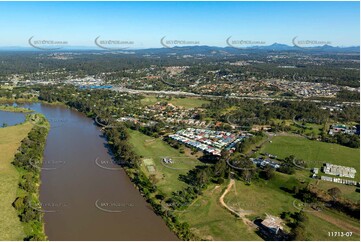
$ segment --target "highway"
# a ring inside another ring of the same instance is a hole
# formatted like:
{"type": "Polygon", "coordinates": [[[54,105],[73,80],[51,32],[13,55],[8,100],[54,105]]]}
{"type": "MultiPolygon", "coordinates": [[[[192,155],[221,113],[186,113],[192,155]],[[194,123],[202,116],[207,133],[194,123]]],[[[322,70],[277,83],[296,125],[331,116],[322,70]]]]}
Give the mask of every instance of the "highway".
{"type": "MultiPolygon", "coordinates": [[[[184,96],[193,97],[214,98],[224,98],[245,99],[259,100],[268,101],[279,101],[283,100],[292,101],[301,101],[303,100],[317,103],[328,102],[328,101],[310,99],[294,98],[288,98],[268,97],[264,97],[236,96],[229,96],[209,95],[197,94],[195,93],[179,91],[164,91],[148,90],[130,89],[122,87],[119,87],[113,86],[112,90],[120,92],[128,93],[133,94],[160,94],[167,95],[184,96]]],[[[351,104],[360,106],[360,102],[337,102],[341,104],[351,105],[351,104]]]]}

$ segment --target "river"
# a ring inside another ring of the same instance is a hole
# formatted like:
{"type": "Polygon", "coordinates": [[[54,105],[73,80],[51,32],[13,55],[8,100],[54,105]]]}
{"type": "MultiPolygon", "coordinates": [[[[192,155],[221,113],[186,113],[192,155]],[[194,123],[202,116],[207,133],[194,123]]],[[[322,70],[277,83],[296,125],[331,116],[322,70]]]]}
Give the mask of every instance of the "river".
{"type": "MultiPolygon", "coordinates": [[[[161,218],[155,214],[121,168],[113,163],[111,155],[106,147],[106,141],[99,128],[94,124],[93,120],[78,112],[63,106],[35,103],[22,105],[45,115],[51,124],[51,128],[47,138],[41,175],[40,200],[44,212],[45,230],[49,240],[178,240],[174,233],[169,229],[161,218]]],[[[0,112],[0,122],[17,123],[18,119],[13,122],[11,117],[19,118],[16,113],[0,112]]]]}

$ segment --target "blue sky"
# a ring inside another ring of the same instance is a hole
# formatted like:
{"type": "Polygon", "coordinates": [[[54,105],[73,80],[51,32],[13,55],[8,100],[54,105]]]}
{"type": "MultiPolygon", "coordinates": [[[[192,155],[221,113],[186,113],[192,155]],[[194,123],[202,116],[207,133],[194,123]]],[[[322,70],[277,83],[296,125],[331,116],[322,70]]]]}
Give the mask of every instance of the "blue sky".
{"type": "Polygon", "coordinates": [[[343,46],[360,45],[360,12],[359,2],[194,2],[0,2],[0,46],[28,46],[28,40],[31,36],[40,39],[68,41],[69,45],[80,46],[94,46],[94,39],[100,35],[102,39],[134,41],[135,48],[161,47],[160,40],[164,35],[169,39],[196,41],[203,45],[226,46],[225,40],[230,36],[237,40],[263,41],[267,44],[278,43],[292,44],[292,38],[296,36],[300,39],[307,40],[329,41],[333,46],[343,46]]]}

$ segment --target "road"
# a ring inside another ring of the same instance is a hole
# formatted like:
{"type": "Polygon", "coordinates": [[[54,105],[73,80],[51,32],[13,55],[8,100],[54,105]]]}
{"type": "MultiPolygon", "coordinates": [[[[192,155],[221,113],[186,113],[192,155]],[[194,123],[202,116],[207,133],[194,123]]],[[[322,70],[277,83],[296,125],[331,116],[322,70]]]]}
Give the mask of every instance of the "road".
{"type": "MultiPolygon", "coordinates": [[[[206,95],[180,91],[158,91],[148,90],[130,89],[122,87],[116,87],[114,86],[111,90],[128,93],[135,94],[158,94],[169,95],[186,96],[193,97],[214,98],[224,98],[245,99],[257,100],[272,101],[281,101],[279,100],[297,101],[306,100],[311,102],[320,103],[324,102],[325,101],[319,100],[306,99],[298,98],[287,98],[265,97],[261,97],[239,96],[230,96],[224,97],[226,96],[212,95],[206,95]]],[[[344,104],[353,104],[360,105],[360,103],[358,102],[339,102],[337,103],[344,104]]]]}

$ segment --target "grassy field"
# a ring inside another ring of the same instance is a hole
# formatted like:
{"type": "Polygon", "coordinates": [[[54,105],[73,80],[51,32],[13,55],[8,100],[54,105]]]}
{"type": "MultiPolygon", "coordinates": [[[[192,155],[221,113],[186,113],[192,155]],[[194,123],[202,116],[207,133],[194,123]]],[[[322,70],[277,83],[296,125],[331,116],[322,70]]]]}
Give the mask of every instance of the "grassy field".
{"type": "Polygon", "coordinates": [[[144,105],[153,105],[157,103],[158,102],[167,102],[172,104],[176,106],[181,106],[185,108],[190,108],[201,107],[203,103],[204,104],[208,103],[208,101],[197,98],[189,98],[191,97],[183,98],[178,98],[172,97],[172,99],[170,100],[166,98],[158,98],[155,96],[146,96],[145,98],[141,100],[141,103],[144,105]]]}
{"type": "Polygon", "coordinates": [[[1,196],[0,203],[0,240],[22,240],[25,236],[22,225],[17,215],[17,211],[12,207],[12,203],[15,199],[18,188],[19,174],[15,168],[11,163],[17,150],[20,145],[21,140],[25,138],[33,126],[27,122],[23,124],[15,126],[11,126],[4,128],[0,128],[0,192],[1,196]]]}
{"type": "Polygon", "coordinates": [[[261,148],[260,152],[266,152],[271,154],[276,155],[280,158],[284,158],[290,155],[294,155],[297,159],[301,159],[305,161],[308,161],[309,167],[315,166],[316,167],[320,167],[326,162],[334,164],[353,167],[357,170],[356,179],[359,179],[360,167],[360,149],[356,149],[347,147],[341,145],[309,140],[303,137],[291,135],[287,136],[281,135],[283,136],[276,136],[272,138],[272,143],[267,143],[261,148]]]}
{"type": "MultiPolygon", "coordinates": [[[[243,209],[249,211],[251,214],[247,216],[252,220],[258,217],[264,217],[266,213],[271,215],[280,216],[281,212],[288,211],[294,212],[299,211],[294,207],[293,202],[295,199],[290,193],[286,192],[284,188],[291,189],[297,182],[294,176],[286,175],[278,172],[277,175],[269,181],[259,180],[260,181],[255,181],[249,186],[240,181],[237,181],[235,186],[225,198],[226,203],[236,209],[243,209]]],[[[308,220],[306,224],[306,233],[308,238],[312,240],[358,240],[359,236],[359,221],[338,213],[328,210],[323,210],[320,212],[307,212],[308,220]],[[353,231],[354,235],[350,238],[340,237],[330,238],[328,234],[329,231],[353,231]]]]}
{"type": "Polygon", "coordinates": [[[233,215],[227,210],[220,205],[219,200],[220,197],[228,183],[220,186],[211,185],[208,189],[204,191],[203,195],[198,198],[184,211],[176,213],[182,222],[186,222],[191,226],[191,231],[204,240],[261,240],[261,238],[240,219],[233,215]]]}
{"type": "MultiPolygon", "coordinates": [[[[242,220],[234,216],[220,205],[219,199],[228,183],[226,180],[226,183],[220,186],[212,185],[184,211],[178,213],[181,221],[189,223],[192,231],[203,239],[212,240],[261,240],[254,230],[246,225],[242,220]]],[[[227,205],[238,211],[247,211],[250,221],[260,217],[264,218],[266,213],[271,215],[278,216],[285,211],[289,211],[294,212],[299,211],[294,207],[293,202],[295,198],[281,187],[291,189],[294,185],[298,183],[297,179],[293,176],[277,173],[277,175],[269,181],[260,180],[252,182],[252,185],[246,185],[240,181],[236,181],[235,185],[227,195],[224,200],[227,205]]],[[[307,212],[308,220],[306,224],[306,233],[309,240],[359,240],[359,221],[333,211],[327,210],[323,210],[320,212],[307,212]],[[338,237],[330,238],[328,234],[329,231],[353,231],[352,237],[338,237]]]]}
{"type": "Polygon", "coordinates": [[[288,193],[280,188],[283,187],[290,189],[297,184],[297,179],[292,176],[285,175],[277,172],[277,175],[269,181],[260,180],[252,182],[252,185],[245,185],[244,182],[237,181],[231,192],[225,197],[225,202],[233,207],[250,211],[249,219],[254,219],[258,217],[262,217],[266,213],[277,216],[284,211],[297,211],[293,208],[292,201],[295,199],[288,193]],[[272,196],[272,202],[268,199],[272,196]]]}
{"type": "Polygon", "coordinates": [[[171,147],[159,138],[156,139],[145,135],[137,131],[129,130],[130,136],[131,134],[130,142],[134,147],[135,152],[143,157],[142,171],[157,185],[162,192],[169,195],[171,192],[179,190],[187,186],[186,184],[178,179],[180,174],[186,174],[188,170],[193,169],[197,165],[203,164],[193,156],[182,154],[177,150],[171,147]],[[162,160],[163,157],[170,157],[174,162],[173,164],[165,164],[162,160]]]}

